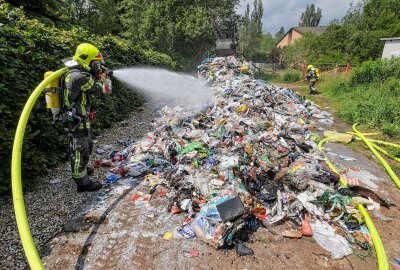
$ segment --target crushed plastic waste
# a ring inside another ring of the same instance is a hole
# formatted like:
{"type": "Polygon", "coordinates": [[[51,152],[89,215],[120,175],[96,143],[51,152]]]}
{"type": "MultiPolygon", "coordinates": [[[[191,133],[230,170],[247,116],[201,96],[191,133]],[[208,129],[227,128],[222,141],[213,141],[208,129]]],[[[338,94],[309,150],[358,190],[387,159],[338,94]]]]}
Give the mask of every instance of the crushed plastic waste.
{"type": "Polygon", "coordinates": [[[311,223],[313,231],[313,235],[318,244],[326,250],[330,252],[333,259],[339,259],[352,253],[352,250],[347,240],[342,236],[336,233],[334,228],[330,225],[317,219],[311,223]]]}
{"type": "Polygon", "coordinates": [[[168,240],[172,239],[173,236],[173,232],[169,231],[165,233],[163,237],[164,240],[168,240]]]}
{"type": "Polygon", "coordinates": [[[394,261],[399,268],[400,266],[400,259],[396,258],[394,258],[394,261]]]}
{"type": "Polygon", "coordinates": [[[48,182],[51,184],[56,184],[62,182],[62,179],[58,177],[56,177],[52,179],[48,182]]]}
{"type": "Polygon", "coordinates": [[[198,257],[200,253],[199,252],[199,251],[195,249],[191,249],[189,252],[189,257],[193,258],[198,257]]]}
{"type": "Polygon", "coordinates": [[[236,250],[238,255],[241,256],[245,256],[254,255],[254,251],[250,248],[248,247],[243,243],[242,242],[238,242],[236,245],[236,250]]]}
{"type": "MultiPolygon", "coordinates": [[[[184,221],[171,232],[167,232],[163,237],[166,241],[177,237],[196,238],[217,248],[234,246],[239,256],[253,255],[253,251],[244,244],[248,235],[263,226],[276,235],[274,226],[289,221],[293,230],[278,233],[286,237],[313,236],[319,245],[330,252],[334,259],[352,254],[354,244],[362,248],[371,247],[372,243],[366,238],[362,215],[357,211],[356,203],[389,207],[388,203],[374,192],[359,185],[339,188],[339,175],[332,171],[318,150],[317,144],[322,138],[309,130],[319,122],[332,123],[331,115],[322,111],[312,102],[305,99],[291,90],[253,79],[252,74],[240,61],[233,57],[205,59],[198,68],[200,77],[207,81],[214,96],[212,103],[197,107],[177,105],[164,106],[159,112],[160,116],[153,120],[153,131],[143,140],[120,143],[123,149],[115,150],[102,145],[98,148],[103,156],[108,156],[109,160],[101,160],[98,166],[105,166],[103,162],[111,162],[113,166],[107,179],[111,184],[120,178],[143,176],[148,189],[148,194],[133,192],[130,199],[135,202],[150,200],[152,195],[165,196],[168,201],[167,211],[172,214],[181,215],[184,221]]],[[[343,136],[342,141],[351,141],[351,136],[343,136]]],[[[195,257],[199,254],[194,252],[190,257],[195,257]]]]}

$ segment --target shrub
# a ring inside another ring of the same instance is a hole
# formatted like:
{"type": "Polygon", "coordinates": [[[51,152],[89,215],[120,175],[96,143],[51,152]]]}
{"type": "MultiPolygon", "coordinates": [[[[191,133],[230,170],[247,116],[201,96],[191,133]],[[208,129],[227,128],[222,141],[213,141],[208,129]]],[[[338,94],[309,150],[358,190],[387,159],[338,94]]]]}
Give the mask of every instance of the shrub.
{"type": "Polygon", "coordinates": [[[383,60],[379,59],[380,60],[370,61],[365,62],[359,67],[354,69],[352,73],[350,78],[350,82],[352,85],[363,84],[367,84],[375,82],[381,82],[385,80],[390,77],[400,77],[400,58],[393,58],[388,60],[387,59],[383,60]]]}
{"type": "Polygon", "coordinates": [[[400,138],[400,111],[399,107],[400,101],[400,58],[395,59],[368,61],[352,71],[349,82],[342,79],[326,85],[327,93],[337,100],[340,105],[337,114],[345,120],[355,123],[359,122],[371,127],[379,129],[384,133],[395,138],[400,138]]]}
{"type": "Polygon", "coordinates": [[[349,87],[350,87],[348,82],[344,81],[337,81],[331,85],[330,86],[330,94],[337,95],[345,93],[349,91],[349,87]]]}
{"type": "Polygon", "coordinates": [[[289,83],[291,83],[296,82],[301,80],[301,72],[297,70],[291,69],[292,70],[288,70],[284,73],[283,78],[284,82],[289,83]]]}
{"type": "Polygon", "coordinates": [[[332,89],[331,94],[339,101],[341,105],[338,111],[338,115],[350,122],[360,122],[370,126],[381,130],[386,134],[393,137],[400,137],[400,110],[397,108],[400,103],[400,79],[392,77],[381,83],[379,82],[368,84],[370,85],[360,84],[354,86],[344,83],[338,83],[337,86],[344,85],[345,91],[339,91],[334,88],[332,89]]]}

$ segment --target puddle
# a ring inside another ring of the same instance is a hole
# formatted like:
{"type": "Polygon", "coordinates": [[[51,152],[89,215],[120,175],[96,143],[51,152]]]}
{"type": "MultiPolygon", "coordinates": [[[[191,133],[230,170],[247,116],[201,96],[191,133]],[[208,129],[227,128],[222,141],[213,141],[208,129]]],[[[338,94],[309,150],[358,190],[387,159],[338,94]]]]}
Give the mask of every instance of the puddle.
{"type": "Polygon", "coordinates": [[[361,182],[366,185],[371,189],[375,191],[378,189],[378,185],[377,184],[379,181],[378,177],[377,177],[373,174],[367,170],[360,169],[362,170],[358,171],[350,170],[345,174],[348,176],[354,178],[356,178],[361,182]]]}

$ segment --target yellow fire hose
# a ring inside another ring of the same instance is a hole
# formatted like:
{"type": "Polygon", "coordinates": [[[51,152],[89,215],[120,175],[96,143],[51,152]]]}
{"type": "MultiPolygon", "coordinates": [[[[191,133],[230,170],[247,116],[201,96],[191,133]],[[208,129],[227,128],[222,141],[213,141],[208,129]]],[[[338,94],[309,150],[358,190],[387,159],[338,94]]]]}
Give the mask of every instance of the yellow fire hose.
{"type": "Polygon", "coordinates": [[[380,152],[384,154],[394,160],[398,162],[400,162],[400,158],[397,157],[392,155],[382,148],[375,144],[370,142],[373,147],[380,152]]]}
{"type": "Polygon", "coordinates": [[[400,180],[388,164],[382,157],[370,142],[366,139],[364,135],[356,129],[357,123],[352,126],[353,130],[357,135],[360,139],[361,138],[368,147],[376,157],[381,163],[388,173],[399,189],[400,187],[400,180]]]}
{"type": "Polygon", "coordinates": [[[396,148],[400,148],[400,145],[396,144],[383,141],[372,139],[367,139],[370,141],[374,143],[385,145],[390,146],[396,148]]]}
{"type": "Polygon", "coordinates": [[[389,270],[389,267],[385,250],[382,242],[378,232],[375,227],[373,222],[368,213],[362,204],[358,203],[358,208],[359,212],[363,215],[365,222],[366,225],[370,233],[375,249],[377,255],[378,265],[378,269],[381,270],[389,270]]]}
{"type": "MultiPolygon", "coordinates": [[[[378,140],[370,139],[371,138],[366,138],[366,140],[370,142],[370,143],[375,149],[389,157],[394,160],[400,163],[400,158],[394,156],[373,142],[375,142],[379,144],[386,145],[391,147],[400,148],[400,145],[395,144],[378,140]]],[[[357,140],[363,141],[362,140],[360,137],[358,137],[357,133],[353,132],[347,132],[347,134],[355,135],[357,140]]],[[[378,135],[380,133],[363,133],[364,136],[374,135],[378,135]]]]}
{"type": "Polygon", "coordinates": [[[32,93],[25,105],[18,123],[14,140],[12,155],[11,173],[12,181],[12,192],[15,215],[19,233],[26,257],[29,264],[30,268],[35,270],[44,268],[38,253],[30,231],[29,225],[24,204],[21,177],[21,161],[22,147],[25,130],[31,111],[36,101],[47,85],[52,81],[56,79],[66,72],[69,68],[65,67],[53,73],[41,82],[32,93]]]}
{"type": "Polygon", "coordinates": [[[339,172],[334,166],[332,162],[329,159],[322,149],[323,144],[328,141],[338,138],[341,135],[337,135],[333,136],[330,137],[326,138],[325,138],[319,142],[318,147],[319,151],[323,154],[326,160],[328,165],[331,169],[333,172],[337,173],[340,177],[340,184],[345,187],[347,186],[347,182],[346,181],[339,172]]]}
{"type": "MultiPolygon", "coordinates": [[[[373,222],[363,205],[358,203],[358,208],[359,212],[363,215],[366,225],[370,233],[374,246],[377,255],[378,265],[378,270],[389,270],[389,268],[386,253],[382,242],[378,232],[375,227],[373,222]]],[[[342,176],[334,166],[322,149],[323,144],[326,142],[334,139],[340,137],[340,135],[335,135],[337,136],[332,136],[324,139],[319,142],[318,147],[319,151],[324,154],[324,156],[330,168],[336,173],[340,174],[340,184],[344,186],[348,186],[345,180],[342,176]]],[[[357,131],[361,136],[364,135],[357,131]]]]}

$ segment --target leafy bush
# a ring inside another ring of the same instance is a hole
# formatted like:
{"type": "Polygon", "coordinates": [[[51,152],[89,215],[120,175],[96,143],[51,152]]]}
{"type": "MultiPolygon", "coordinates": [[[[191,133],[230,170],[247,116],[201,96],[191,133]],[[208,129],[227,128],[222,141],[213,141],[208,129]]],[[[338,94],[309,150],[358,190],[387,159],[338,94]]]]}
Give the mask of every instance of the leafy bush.
{"type": "Polygon", "coordinates": [[[399,107],[400,101],[400,78],[398,75],[399,70],[391,70],[398,65],[400,59],[395,59],[388,61],[368,61],[363,64],[351,74],[351,78],[349,82],[345,81],[338,81],[330,87],[328,94],[340,102],[340,107],[337,114],[344,119],[353,123],[360,122],[381,130],[386,134],[393,137],[400,138],[400,111],[399,107]]]}
{"type": "Polygon", "coordinates": [[[336,95],[344,94],[345,93],[349,91],[349,85],[347,81],[341,81],[339,80],[328,86],[329,89],[331,94],[336,95]]]}
{"type": "Polygon", "coordinates": [[[254,78],[264,80],[270,82],[282,82],[283,78],[282,77],[282,73],[278,72],[270,72],[266,73],[256,73],[254,78]]]}
{"type": "Polygon", "coordinates": [[[351,75],[350,81],[352,85],[363,84],[368,84],[374,82],[381,82],[385,80],[390,77],[400,77],[400,58],[394,58],[389,60],[385,59],[384,60],[378,59],[380,60],[370,61],[365,62],[359,67],[354,69],[351,75]]]}
{"type": "Polygon", "coordinates": [[[284,82],[289,83],[291,83],[296,82],[301,80],[301,77],[302,75],[300,71],[291,69],[292,70],[288,70],[284,72],[283,78],[284,82]]]}
{"type": "MultiPolygon", "coordinates": [[[[61,59],[71,56],[79,43],[88,42],[95,44],[102,51],[108,65],[112,68],[116,68],[139,64],[160,65],[171,68],[175,68],[175,64],[169,56],[153,51],[145,51],[138,47],[129,47],[125,41],[115,36],[95,36],[77,28],[73,28],[67,31],[43,24],[36,20],[31,20],[26,17],[22,9],[15,8],[0,0],[0,56],[2,80],[0,82],[0,91],[1,95],[0,106],[0,161],[0,192],[9,190],[10,179],[10,167],[12,144],[17,123],[23,107],[35,87],[42,81],[44,72],[50,70],[56,70],[62,67],[61,59]]],[[[68,153],[65,133],[52,125],[51,115],[46,112],[45,106],[38,101],[31,114],[25,133],[23,148],[22,172],[23,178],[32,181],[36,177],[66,158],[68,153]]],[[[114,80],[113,95],[96,97],[96,104],[98,109],[97,118],[93,124],[95,129],[99,129],[109,126],[113,123],[122,119],[141,103],[135,92],[114,80]]]]}

